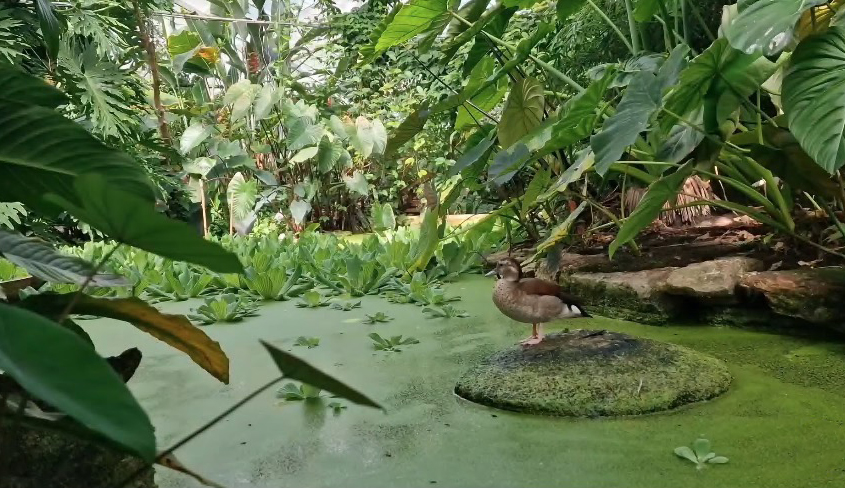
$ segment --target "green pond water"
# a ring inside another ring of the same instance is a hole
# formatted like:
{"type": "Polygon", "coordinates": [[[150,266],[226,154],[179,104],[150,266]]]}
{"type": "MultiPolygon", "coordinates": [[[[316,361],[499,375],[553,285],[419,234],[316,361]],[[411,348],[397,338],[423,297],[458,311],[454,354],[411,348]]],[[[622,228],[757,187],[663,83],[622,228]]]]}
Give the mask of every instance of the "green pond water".
{"type": "MultiPolygon", "coordinates": [[[[529,326],[518,325],[499,314],[489,298],[493,280],[475,277],[447,286],[450,293],[464,298],[454,304],[472,315],[463,319],[427,319],[416,306],[391,304],[378,297],[363,297],[363,308],[350,311],[296,308],[294,302],[271,303],[260,308],[261,315],[237,324],[213,325],[204,329],[221,344],[231,359],[231,383],[223,386],[180,353],[123,324],[107,320],[86,321],[84,325],[103,354],[115,354],[130,346],[140,347],[145,357],[130,386],[156,426],[160,448],[169,446],[277,374],[274,365],[257,340],[263,339],[294,353],[351,384],[387,406],[387,414],[353,405],[336,416],[327,406],[333,399],[314,402],[284,402],[268,391],[177,452],[182,463],[227,487],[437,487],[752,487],[845,486],[845,344],[724,328],[696,327],[654,327],[601,318],[556,323],[550,330],[566,327],[609,329],[679,344],[717,356],[728,363],[735,380],[729,392],[718,399],[667,413],[620,419],[558,419],[511,413],[479,406],[456,397],[452,391],[458,375],[485,355],[527,336],[529,326]],[[689,445],[700,434],[711,440],[714,452],[731,459],[727,465],[712,465],[701,471],[673,454],[674,447],[689,445]],[[422,341],[397,353],[374,351],[367,333],[412,335],[422,341]],[[396,318],[387,324],[365,325],[363,315],[380,311],[396,318]],[[292,347],[297,337],[304,335],[322,339],[317,348],[292,347]]],[[[200,486],[188,477],[161,469],[157,478],[161,487],[200,486]]],[[[166,312],[187,312],[199,301],[161,305],[166,312]]]]}

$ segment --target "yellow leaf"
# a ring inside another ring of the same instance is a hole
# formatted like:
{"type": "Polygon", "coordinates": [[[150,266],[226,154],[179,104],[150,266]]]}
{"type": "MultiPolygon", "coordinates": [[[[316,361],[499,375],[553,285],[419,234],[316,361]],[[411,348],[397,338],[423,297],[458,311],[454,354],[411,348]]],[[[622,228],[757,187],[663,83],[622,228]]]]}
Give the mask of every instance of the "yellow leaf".
{"type": "MultiPolygon", "coordinates": [[[[183,315],[165,314],[138,298],[101,298],[82,295],[73,307],[73,313],[106,317],[128,322],[165,343],[187,354],[197,364],[223,383],[229,384],[229,360],[218,343],[214,341],[198,327],[194,325],[183,315]]],[[[20,306],[44,315],[60,314],[73,299],[74,293],[67,294],[41,294],[31,296],[20,302],[20,306]]]]}
{"type": "Polygon", "coordinates": [[[822,32],[828,28],[836,12],[845,5],[845,0],[831,0],[829,3],[815,7],[806,11],[802,16],[797,25],[798,39],[802,40],[806,37],[812,34],[822,32]]]}

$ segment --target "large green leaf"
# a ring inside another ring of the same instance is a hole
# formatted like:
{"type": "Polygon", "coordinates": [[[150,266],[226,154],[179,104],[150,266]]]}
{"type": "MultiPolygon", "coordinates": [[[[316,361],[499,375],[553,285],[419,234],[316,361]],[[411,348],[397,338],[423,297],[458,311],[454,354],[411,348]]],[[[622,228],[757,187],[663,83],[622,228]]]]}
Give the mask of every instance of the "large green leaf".
{"type": "Polygon", "coordinates": [[[227,185],[227,201],[231,214],[235,221],[239,222],[245,219],[253,209],[258,197],[258,187],[255,179],[246,180],[242,172],[236,172],[227,185]]]}
{"type": "Polygon", "coordinates": [[[365,158],[369,157],[374,152],[375,144],[375,133],[372,122],[370,122],[365,116],[360,116],[356,118],[355,126],[355,130],[352,134],[351,139],[352,146],[365,158]]]}
{"type": "Polygon", "coordinates": [[[95,172],[110,184],[149,202],[154,200],[152,186],[142,166],[133,161],[126,155],[108,148],[98,141],[80,125],[65,118],[53,110],[41,106],[26,105],[0,99],[0,201],[18,201],[43,213],[56,214],[59,209],[43,200],[43,194],[53,193],[72,201],[77,201],[73,183],[77,175],[95,172]]]}
{"type": "Polygon", "coordinates": [[[370,42],[362,47],[361,46],[360,53],[361,60],[358,65],[364,65],[369,63],[382,54],[384,50],[376,50],[376,46],[378,43],[381,36],[387,28],[390,25],[397,14],[403,7],[402,3],[397,2],[377,26],[372,31],[370,35],[370,42]]]}
{"type": "Polygon", "coordinates": [[[180,139],[180,151],[183,155],[186,154],[200,144],[211,135],[214,130],[212,126],[207,126],[196,120],[194,120],[183,133],[180,139]]]}
{"type": "MultiPolygon", "coordinates": [[[[738,107],[741,99],[751,94],[774,70],[774,64],[760,57],[759,53],[745,54],[731,47],[725,39],[719,39],[699,55],[681,72],[679,82],[666,97],[664,105],[667,111],[683,119],[687,119],[709,99],[709,103],[714,104],[714,121],[705,121],[705,126],[718,125],[738,107]]],[[[667,133],[674,124],[683,122],[672,116],[668,116],[663,119],[661,126],[667,133]]]]}
{"type": "Polygon", "coordinates": [[[187,354],[198,365],[222,382],[228,384],[229,380],[229,361],[219,344],[206,335],[201,328],[195,326],[183,315],[166,314],[159,312],[156,308],[137,298],[103,298],[81,295],[76,299],[73,294],[57,294],[45,293],[27,297],[19,305],[44,315],[57,316],[62,313],[71,301],[75,300],[73,313],[77,314],[101,316],[127,322],[167,344],[187,354]]]}
{"type": "Polygon", "coordinates": [[[546,156],[558,150],[572,145],[589,136],[592,132],[598,117],[604,95],[615,76],[613,70],[608,70],[602,78],[591,83],[585,90],[569,100],[561,107],[559,115],[544,122],[509,148],[497,154],[490,168],[489,174],[496,184],[501,184],[509,180],[519,169],[532,160],[546,156]]]}
{"type": "Polygon", "coordinates": [[[98,174],[88,174],[76,178],[75,187],[81,204],[77,205],[56,194],[48,194],[45,198],[54,204],[60,206],[77,218],[99,230],[117,241],[175,260],[195,263],[217,272],[242,273],[243,268],[237,256],[225,250],[217,244],[204,239],[190,225],[170,219],[155,211],[152,204],[114,187],[98,174]]]}
{"type": "Polygon", "coordinates": [[[483,28],[493,15],[502,10],[504,6],[498,3],[491,11],[485,12],[491,0],[469,0],[459,9],[458,14],[473,25],[469,26],[463,22],[453,19],[451,24],[447,30],[443,43],[444,47],[441,51],[443,54],[442,62],[447,64],[457,52],[460,47],[474,37],[483,28]],[[467,33],[470,29],[474,31],[467,33]]]}
{"type": "Polygon", "coordinates": [[[343,176],[342,178],[348,189],[362,196],[367,196],[369,193],[369,185],[365,177],[364,173],[356,169],[351,176],[343,176]]]}
{"type": "Polygon", "coordinates": [[[824,4],[825,0],[754,0],[739,3],[740,8],[737,16],[733,18],[724,31],[725,36],[733,47],[746,53],[762,53],[766,55],[776,54],[786,48],[792,41],[794,37],[796,24],[804,12],[814,6],[824,4]]]}
{"type": "Polygon", "coordinates": [[[33,312],[0,304],[0,368],[20,384],[28,393],[65,413],[90,429],[104,436],[150,463],[155,456],[156,450],[154,431],[149,419],[117,373],[91,346],[73,332],[33,312]]]}
{"type": "Polygon", "coordinates": [[[288,129],[287,140],[288,149],[294,151],[304,147],[317,144],[321,139],[324,132],[323,128],[319,125],[309,123],[305,117],[296,119],[288,129]]]}
{"type": "Polygon", "coordinates": [[[651,20],[658,11],[660,7],[660,2],[665,0],[637,0],[634,12],[634,17],[637,22],[645,22],[651,20]]]}
{"type": "Polygon", "coordinates": [[[317,156],[318,168],[319,171],[324,174],[332,170],[340,158],[343,151],[345,150],[341,141],[338,139],[331,141],[328,136],[323,136],[319,144],[317,156]]]}
{"type": "Polygon", "coordinates": [[[42,79],[9,66],[0,65],[0,84],[3,88],[0,92],[0,99],[15,102],[42,106],[48,108],[53,108],[67,102],[67,97],[54,87],[46,83],[42,79]]]}
{"type": "Polygon", "coordinates": [[[591,150],[585,149],[578,154],[575,162],[569,166],[553,185],[548,190],[538,197],[538,201],[544,201],[554,195],[565,191],[570,184],[580,179],[583,174],[595,164],[595,155],[591,150]]]}
{"type": "Polygon", "coordinates": [[[454,19],[450,12],[455,10],[459,7],[461,0],[447,0],[447,9],[433,20],[426,30],[426,32],[421,38],[417,44],[417,51],[424,54],[429,52],[434,43],[440,36],[446,27],[453,23],[458,23],[465,27],[466,25],[454,19]]]}
{"type": "Polygon", "coordinates": [[[403,43],[419,34],[426,32],[434,21],[447,11],[447,0],[412,0],[402,7],[382,33],[374,48],[375,52],[382,52],[392,47],[403,43]]]}
{"type": "Polygon", "coordinates": [[[57,16],[52,3],[50,0],[34,0],[36,12],[38,18],[47,53],[52,60],[55,61],[59,51],[60,40],[64,27],[57,16]]]}
{"type": "Polygon", "coordinates": [[[659,215],[668,201],[675,198],[687,177],[691,174],[693,168],[691,164],[687,164],[673,173],[658,180],[651,184],[640,202],[623,224],[619,230],[616,237],[609,247],[609,256],[612,258],[618,248],[634,239],[637,234],[653,222],[659,215]]]}
{"type": "Polygon", "coordinates": [[[605,121],[602,131],[591,137],[591,145],[596,157],[596,172],[603,176],[613,163],[617,162],[628,147],[634,143],[641,132],[647,128],[651,117],[658,108],[662,98],[655,74],[643,71],[635,75],[627,87],[614,115],[605,121]]]}
{"type": "MultiPolygon", "coordinates": [[[[454,103],[448,103],[455,106],[460,105],[455,124],[456,131],[468,125],[472,125],[486,118],[483,112],[488,112],[495,108],[504,96],[507,89],[507,83],[505,78],[499,77],[498,81],[490,84],[484,82],[489,80],[495,69],[495,60],[491,56],[476,65],[471,74],[464,89],[460,94],[454,95],[454,103]],[[472,103],[462,105],[461,103],[467,100],[472,103]],[[483,90],[478,89],[483,85],[488,85],[483,90]]],[[[436,112],[448,106],[444,103],[440,103],[432,110],[436,112]]]]}
{"type": "Polygon", "coordinates": [[[443,49],[449,54],[451,46],[458,45],[454,49],[467,42],[474,36],[475,40],[469,51],[462,67],[462,76],[467,77],[478,62],[482,60],[490,51],[492,47],[492,42],[482,31],[494,37],[502,37],[510,20],[517,10],[516,7],[505,9],[503,5],[500,4],[489,10],[471,27],[457,38],[449,45],[443,49]]]}
{"type": "Polygon", "coordinates": [[[262,345],[267,349],[276,365],[286,378],[296,380],[328,392],[334,395],[348,400],[354,403],[380,409],[384,409],[381,405],[365,395],[317,369],[300,359],[266,342],[261,341],[262,345]]]}
{"type": "Polygon", "coordinates": [[[300,163],[308,160],[312,158],[317,155],[319,150],[317,146],[310,146],[302,149],[289,159],[291,163],[300,163]]]}
{"type": "Polygon", "coordinates": [[[423,105],[406,117],[403,121],[393,132],[388,140],[384,153],[389,156],[399,149],[423,129],[430,113],[427,106],[423,105]]]}
{"type": "Polygon", "coordinates": [[[373,154],[378,155],[384,154],[388,139],[386,129],[380,119],[376,118],[371,121],[373,144],[373,154]]]}
{"type": "Polygon", "coordinates": [[[94,274],[95,269],[94,265],[80,258],[59,253],[46,243],[36,238],[25,237],[18,234],[0,230],[0,254],[8,260],[27,271],[33,276],[54,283],[68,283],[80,285],[85,282],[89,276],[93,275],[89,283],[93,286],[105,287],[110,286],[127,286],[131,283],[121,276],[108,274],[94,274]]]}
{"type": "Polygon", "coordinates": [[[528,77],[526,78],[518,78],[512,85],[511,90],[501,116],[497,131],[499,142],[503,147],[508,147],[530,132],[540,124],[544,116],[544,102],[543,85],[534,78],[528,77]]]}
{"type": "Polygon", "coordinates": [[[789,68],[784,77],[782,88],[782,99],[790,130],[795,136],[803,149],[823,168],[832,174],[845,164],[845,73],[842,68],[845,61],[845,26],[834,26],[823,33],[809,38],[800,43],[792,55],[789,68]]]}
{"type": "Polygon", "coordinates": [[[567,21],[569,17],[579,11],[586,4],[586,0],[557,0],[556,11],[557,19],[559,23],[563,23],[567,21]]]}
{"type": "Polygon", "coordinates": [[[447,175],[449,177],[456,175],[474,164],[486,154],[495,141],[496,140],[492,137],[493,133],[490,134],[464,153],[449,170],[447,175]]]}
{"type": "Polygon", "coordinates": [[[262,87],[255,99],[253,113],[256,120],[262,120],[269,116],[272,109],[276,102],[279,95],[277,93],[278,90],[274,83],[265,83],[262,87]]]}

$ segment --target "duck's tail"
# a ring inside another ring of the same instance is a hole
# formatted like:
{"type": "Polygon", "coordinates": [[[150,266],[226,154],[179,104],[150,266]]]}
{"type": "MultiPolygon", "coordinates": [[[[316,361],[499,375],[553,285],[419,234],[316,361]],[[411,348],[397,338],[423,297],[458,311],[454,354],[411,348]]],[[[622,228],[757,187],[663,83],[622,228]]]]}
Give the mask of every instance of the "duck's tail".
{"type": "Polygon", "coordinates": [[[565,304],[562,312],[558,318],[588,318],[593,316],[583,309],[580,305],[574,304],[569,305],[565,304]]]}

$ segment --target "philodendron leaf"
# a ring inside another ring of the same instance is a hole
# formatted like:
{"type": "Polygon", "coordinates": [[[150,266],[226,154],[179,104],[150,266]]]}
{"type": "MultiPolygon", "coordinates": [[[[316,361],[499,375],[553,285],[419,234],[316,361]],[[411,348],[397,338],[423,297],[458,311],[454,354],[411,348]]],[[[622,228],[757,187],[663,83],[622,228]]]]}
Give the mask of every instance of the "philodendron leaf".
{"type": "MultiPolygon", "coordinates": [[[[228,384],[229,380],[229,360],[218,343],[210,338],[199,328],[195,326],[183,315],[163,314],[139,298],[99,298],[81,294],[75,301],[73,313],[106,317],[127,322],[167,344],[187,354],[198,365],[222,382],[228,384]]],[[[55,316],[61,313],[74,298],[74,294],[58,294],[44,293],[30,296],[20,302],[20,306],[41,313],[55,316]]]]}
{"type": "Polygon", "coordinates": [[[213,127],[205,125],[199,122],[195,121],[185,130],[180,139],[180,153],[184,155],[200,144],[211,135],[213,131],[213,127]]]}
{"type": "MultiPolygon", "coordinates": [[[[11,262],[27,270],[31,275],[49,282],[58,283],[67,283],[81,285],[95,270],[93,264],[74,256],[61,254],[40,239],[25,237],[18,234],[0,230],[0,254],[11,262]]],[[[131,284],[127,279],[121,276],[108,274],[96,274],[90,281],[90,285],[103,287],[112,286],[127,286],[131,284]]]]}
{"type": "Polygon", "coordinates": [[[692,449],[686,446],[677,447],[674,452],[677,456],[688,460],[698,465],[698,460],[695,454],[692,449]]]}
{"type": "Polygon", "coordinates": [[[384,409],[381,405],[363,394],[296,357],[275,347],[267,342],[261,341],[262,345],[267,349],[278,368],[286,378],[297,380],[358,404],[380,409],[384,409]]]}
{"type": "Polygon", "coordinates": [[[790,130],[806,153],[820,166],[832,174],[845,164],[845,97],[841,88],[845,82],[845,75],[839,68],[845,52],[845,26],[834,26],[823,33],[809,38],[800,43],[792,55],[789,67],[784,77],[782,87],[782,100],[790,130]]]}
{"type": "Polygon", "coordinates": [[[114,370],[92,347],[73,332],[46,318],[24,309],[0,304],[0,368],[32,395],[63,412],[95,432],[102,435],[148,462],[152,461],[156,454],[154,430],[147,415],[132,395],[123,381],[114,370]]]}
{"type": "Polygon", "coordinates": [[[794,37],[796,24],[806,10],[825,3],[823,0],[766,0],[750,2],[739,2],[740,7],[738,15],[732,18],[729,24],[724,30],[725,36],[734,48],[747,53],[761,52],[766,55],[774,55],[785,49],[792,41],[794,37]]]}
{"type": "Polygon", "coordinates": [[[658,180],[651,184],[643,198],[619,230],[616,237],[609,247],[608,253],[611,258],[619,247],[629,242],[643,229],[652,223],[659,215],[667,201],[675,197],[678,193],[685,180],[691,173],[693,168],[690,163],[683,166],[673,173],[658,180]]]}
{"type": "Polygon", "coordinates": [[[311,207],[310,203],[304,200],[299,199],[291,202],[290,207],[290,212],[296,224],[301,224],[307,215],[311,211],[311,207]]]}
{"type": "Polygon", "coordinates": [[[501,145],[506,148],[519,140],[539,125],[543,119],[544,113],[544,103],[543,85],[534,78],[519,78],[513,83],[498,126],[498,138],[501,145]]]}
{"type": "Polygon", "coordinates": [[[74,185],[81,205],[76,205],[58,195],[48,194],[44,198],[68,211],[72,215],[119,242],[148,251],[174,260],[190,262],[221,273],[243,273],[243,268],[237,256],[215,243],[204,239],[190,225],[170,219],[154,210],[153,205],[133,195],[115,188],[98,174],[87,174],[77,178],[74,185]]]}

